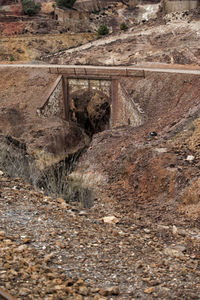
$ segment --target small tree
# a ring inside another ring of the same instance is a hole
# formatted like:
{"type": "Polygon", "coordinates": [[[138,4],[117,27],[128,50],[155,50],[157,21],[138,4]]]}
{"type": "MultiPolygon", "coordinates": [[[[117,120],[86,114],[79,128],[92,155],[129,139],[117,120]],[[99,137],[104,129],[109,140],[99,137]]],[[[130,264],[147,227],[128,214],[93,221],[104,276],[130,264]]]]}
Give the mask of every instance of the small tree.
{"type": "Polygon", "coordinates": [[[27,15],[31,16],[36,14],[40,11],[41,7],[41,4],[39,3],[35,3],[34,0],[22,0],[22,12],[27,15]]]}
{"type": "Polygon", "coordinates": [[[99,36],[106,35],[109,33],[109,27],[108,29],[107,25],[104,24],[100,26],[98,30],[98,34],[99,36]]]}
{"type": "Polygon", "coordinates": [[[56,0],[56,3],[58,7],[63,8],[72,8],[76,0],[56,0]]]}

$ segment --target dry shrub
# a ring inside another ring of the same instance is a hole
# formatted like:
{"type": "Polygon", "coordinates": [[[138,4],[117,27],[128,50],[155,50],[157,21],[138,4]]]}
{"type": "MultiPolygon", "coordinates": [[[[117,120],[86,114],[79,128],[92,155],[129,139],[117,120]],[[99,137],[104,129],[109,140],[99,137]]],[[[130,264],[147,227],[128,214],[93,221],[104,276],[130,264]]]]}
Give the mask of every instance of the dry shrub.
{"type": "Polygon", "coordinates": [[[79,152],[56,164],[55,164],[48,168],[41,170],[38,169],[35,164],[34,158],[29,156],[26,150],[25,144],[21,143],[9,136],[5,136],[7,137],[0,138],[0,169],[8,176],[12,178],[20,177],[26,180],[32,184],[37,189],[42,189],[46,195],[50,195],[56,197],[61,197],[66,200],[67,203],[76,202],[80,203],[82,207],[88,208],[92,206],[93,198],[91,190],[83,185],[80,179],[72,180],[67,177],[72,171],[81,153],[79,152]]]}

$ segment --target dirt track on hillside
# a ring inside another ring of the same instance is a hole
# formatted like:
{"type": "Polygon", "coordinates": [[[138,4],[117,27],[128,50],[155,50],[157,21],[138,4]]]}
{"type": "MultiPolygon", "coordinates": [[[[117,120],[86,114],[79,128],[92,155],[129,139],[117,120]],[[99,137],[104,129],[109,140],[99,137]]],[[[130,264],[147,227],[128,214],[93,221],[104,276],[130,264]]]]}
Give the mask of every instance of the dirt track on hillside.
{"type": "Polygon", "coordinates": [[[96,41],[91,42],[78,48],[61,52],[54,55],[48,55],[43,57],[44,60],[52,63],[65,64],[81,64],[104,65],[131,65],[139,63],[139,64],[147,62],[175,64],[193,64],[200,65],[199,44],[200,39],[199,32],[200,20],[189,22],[187,18],[177,22],[176,20],[172,20],[166,23],[162,24],[153,23],[153,21],[149,21],[149,24],[136,26],[131,28],[125,33],[119,33],[108,36],[96,41]]]}

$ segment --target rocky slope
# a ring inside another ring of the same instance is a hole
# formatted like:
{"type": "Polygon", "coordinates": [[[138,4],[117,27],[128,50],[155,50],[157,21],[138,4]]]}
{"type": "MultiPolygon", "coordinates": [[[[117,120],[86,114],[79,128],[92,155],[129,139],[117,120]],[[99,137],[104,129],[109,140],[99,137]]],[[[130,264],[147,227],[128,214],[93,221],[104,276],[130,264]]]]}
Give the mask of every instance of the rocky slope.
{"type": "MultiPolygon", "coordinates": [[[[1,174],[0,181],[0,205],[1,221],[0,225],[1,261],[1,287],[8,289],[11,293],[21,299],[55,299],[59,298],[74,299],[156,299],[198,299],[199,281],[199,270],[200,230],[199,181],[199,77],[194,75],[150,73],[144,78],[123,81],[126,89],[144,112],[144,123],[138,128],[127,126],[104,131],[95,135],[89,148],[80,158],[74,170],[68,177],[72,184],[81,183],[88,191],[77,203],[77,196],[69,199],[70,205],[57,195],[47,196],[44,191],[34,191],[33,187],[19,179],[15,181],[1,174]]],[[[37,96],[44,94],[44,87],[48,87],[54,76],[44,71],[39,74],[22,71],[18,86],[14,81],[19,71],[14,69],[8,76],[8,69],[1,75],[5,80],[2,92],[1,131],[9,130],[10,134],[25,142],[29,151],[33,146],[48,145],[52,134],[60,134],[56,123],[52,119],[44,120],[34,113],[41,99],[37,96]],[[24,91],[24,85],[29,83],[32,87],[24,91]],[[16,119],[17,111],[25,117],[16,119]],[[6,76],[13,80],[11,87],[6,76]],[[7,114],[15,108],[15,113],[7,114]],[[47,122],[50,131],[46,131],[47,122]]]]}
{"type": "Polygon", "coordinates": [[[198,196],[199,190],[198,186],[199,178],[199,148],[198,144],[199,130],[199,76],[176,74],[157,74],[149,72],[145,79],[126,81],[126,88],[132,96],[132,100],[136,102],[143,111],[143,123],[140,127],[134,128],[127,126],[107,131],[93,137],[93,142],[78,166],[77,170],[71,176],[83,178],[88,185],[97,186],[103,193],[102,201],[111,202],[112,208],[121,211],[131,217],[133,212],[140,211],[148,218],[167,219],[170,223],[175,213],[177,221],[182,218],[182,211],[199,223],[200,211],[198,196]]]}
{"type": "Polygon", "coordinates": [[[174,64],[194,64],[199,65],[200,61],[199,44],[199,29],[200,23],[199,18],[200,14],[198,9],[194,10],[195,11],[180,13],[174,13],[164,16],[164,15],[155,20],[150,20],[142,24],[131,25],[127,32],[120,32],[113,34],[101,39],[82,46],[78,48],[61,52],[54,55],[44,57],[44,60],[49,62],[56,63],[90,64],[99,65],[130,65],[147,62],[157,62],[174,64]]]}
{"type": "MultiPolygon", "coordinates": [[[[67,156],[76,152],[84,148],[89,143],[89,139],[80,128],[72,124],[70,125],[59,116],[54,116],[42,117],[37,113],[38,109],[46,99],[49,90],[56,80],[57,76],[49,73],[47,69],[39,70],[33,68],[31,71],[27,69],[19,71],[17,68],[9,69],[5,68],[1,69],[0,94],[0,103],[1,107],[0,116],[0,126],[1,142],[6,138],[4,136],[11,137],[11,146],[25,149],[26,154],[30,155],[36,159],[37,165],[43,168],[54,162],[58,162],[67,156]]],[[[62,96],[63,95],[58,96],[59,101],[62,101],[62,96]]],[[[62,103],[60,105],[62,108],[62,103]]]]}
{"type": "MultiPolygon", "coordinates": [[[[121,80],[130,98],[141,109],[143,124],[136,128],[125,126],[108,130],[95,134],[87,151],[80,157],[71,174],[67,173],[64,177],[65,181],[71,182],[68,203],[56,193],[49,197],[44,190],[35,190],[33,186],[19,178],[14,180],[8,177],[3,169],[0,173],[0,287],[6,289],[19,299],[93,299],[97,300],[114,299],[199,299],[200,281],[199,259],[200,245],[199,159],[200,111],[200,79],[197,75],[159,73],[147,72],[145,78],[121,80]]],[[[10,152],[15,157],[19,148],[38,159],[38,166],[43,167],[81,150],[89,143],[88,137],[76,123],[70,126],[59,116],[43,117],[36,113],[56,77],[45,70],[25,70],[3,68],[1,72],[0,89],[0,133],[2,138],[11,144],[10,152]]],[[[197,10],[185,15],[175,14],[160,20],[130,28],[127,32],[106,37],[80,47],[59,53],[45,58],[47,61],[63,63],[120,64],[132,64],[144,61],[199,64],[199,16],[197,10]]],[[[0,152],[4,164],[21,166],[20,155],[11,161],[7,159],[8,150],[0,152]]],[[[57,179],[54,184],[59,182],[59,173],[53,173],[57,179]]]]}
{"type": "MultiPolygon", "coordinates": [[[[19,299],[78,299],[82,300],[131,299],[181,299],[199,299],[199,245],[200,231],[196,228],[192,228],[183,220],[179,226],[174,226],[174,219],[167,225],[165,221],[152,218],[146,218],[144,213],[136,209],[131,215],[127,215],[118,210],[113,218],[112,212],[104,203],[96,198],[93,208],[86,210],[69,205],[61,198],[46,197],[43,192],[33,190],[31,186],[19,179],[14,181],[1,175],[0,180],[0,215],[1,219],[0,228],[0,287],[8,290],[13,295],[19,299]]],[[[152,207],[152,202],[147,205],[152,207]]]]}

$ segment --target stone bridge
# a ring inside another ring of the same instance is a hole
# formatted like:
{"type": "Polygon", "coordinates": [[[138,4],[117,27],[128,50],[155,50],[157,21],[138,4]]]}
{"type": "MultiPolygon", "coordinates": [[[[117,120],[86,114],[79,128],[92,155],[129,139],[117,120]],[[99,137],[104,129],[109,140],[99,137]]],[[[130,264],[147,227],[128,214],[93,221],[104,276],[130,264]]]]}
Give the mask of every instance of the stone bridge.
{"type": "MultiPolygon", "coordinates": [[[[110,106],[110,114],[109,127],[113,127],[130,124],[139,126],[142,122],[143,112],[140,110],[136,103],[131,102],[127,93],[122,83],[126,78],[130,77],[134,78],[140,77],[144,77],[144,70],[134,70],[130,68],[120,67],[103,67],[81,66],[62,66],[57,67],[53,66],[49,68],[49,72],[53,74],[58,74],[58,77],[47,98],[40,108],[41,114],[47,114],[55,105],[56,98],[62,89],[62,95],[63,103],[61,104],[63,117],[68,121],[70,121],[70,112],[73,107],[73,99],[76,94],[84,94],[84,92],[99,92],[106,98],[110,106]]],[[[59,105],[57,102],[57,110],[59,105]]]]}
{"type": "MultiPolygon", "coordinates": [[[[67,120],[70,121],[70,112],[73,108],[73,101],[77,94],[79,94],[80,106],[83,98],[82,95],[86,92],[88,94],[97,92],[105,98],[109,107],[109,120],[108,127],[112,128],[113,127],[129,124],[133,126],[138,126],[144,123],[146,117],[145,113],[140,106],[141,104],[137,102],[137,98],[130,91],[132,87],[138,84],[143,86],[142,82],[153,73],[183,74],[183,76],[190,74],[200,76],[200,66],[163,65],[159,64],[127,67],[114,66],[116,67],[90,66],[66,65],[34,64],[0,64],[0,68],[15,68],[20,69],[24,68],[28,70],[38,69],[44,69],[52,74],[56,74],[57,78],[50,88],[44,93],[42,104],[38,107],[37,112],[40,115],[45,117],[54,116],[58,116],[67,120]]],[[[95,107],[93,107],[93,111],[95,111],[95,107]]]]}

